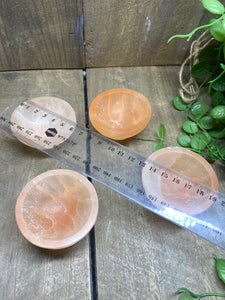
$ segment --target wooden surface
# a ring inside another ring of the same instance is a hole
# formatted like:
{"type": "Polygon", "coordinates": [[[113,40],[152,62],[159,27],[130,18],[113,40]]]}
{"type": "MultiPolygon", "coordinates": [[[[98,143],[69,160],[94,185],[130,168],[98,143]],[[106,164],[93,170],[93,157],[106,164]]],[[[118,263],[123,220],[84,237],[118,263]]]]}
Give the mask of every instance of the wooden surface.
{"type": "Polygon", "coordinates": [[[209,20],[209,14],[205,13],[200,1],[192,0],[174,0],[170,1],[160,0],[149,0],[145,1],[131,0],[122,1],[114,0],[81,0],[75,1],[69,0],[65,1],[59,0],[46,1],[36,0],[29,1],[3,0],[0,4],[0,70],[43,69],[72,68],[119,66],[139,66],[180,64],[188,53],[190,45],[185,39],[177,39],[167,45],[167,41],[172,35],[190,33],[196,26],[204,24],[209,20]]]}
{"type": "Polygon", "coordinates": [[[84,0],[85,26],[86,62],[87,67],[127,66],[137,66],[160,65],[179,64],[187,54],[190,44],[186,42],[186,39],[177,39],[167,45],[167,41],[173,34],[185,34],[190,32],[201,23],[201,25],[206,23],[205,17],[209,17],[205,13],[200,1],[190,0],[177,0],[173,1],[157,0],[137,1],[139,0],[119,1],[115,0],[106,1],[96,0],[90,5],[90,0],[84,0]]]}
{"type": "MultiPolygon", "coordinates": [[[[0,267],[2,271],[0,275],[0,299],[4,300],[13,299],[19,300],[30,299],[38,300],[41,299],[91,299],[89,249],[89,238],[84,239],[72,248],[56,251],[43,250],[29,244],[22,236],[18,230],[15,220],[14,213],[16,200],[20,192],[27,182],[41,173],[51,169],[66,168],[64,165],[31,148],[19,143],[13,138],[0,131],[0,162],[1,160],[0,170],[0,267]]],[[[35,97],[39,95],[56,95],[66,100],[73,106],[76,111],[77,118],[81,124],[85,125],[84,114],[82,71],[35,71],[31,72],[0,73],[1,93],[1,97],[0,104],[1,110],[12,102],[12,100],[20,102],[22,96],[24,100],[35,97]]]]}
{"type": "MultiPolygon", "coordinates": [[[[216,290],[224,292],[224,286],[216,279],[212,254],[217,253],[225,258],[225,252],[211,244],[142,208],[127,199],[94,182],[100,201],[100,210],[98,220],[95,228],[96,240],[96,249],[98,280],[98,288],[100,299],[149,299],[170,300],[179,298],[173,294],[178,287],[185,286],[197,292],[212,291],[216,290]]],[[[180,132],[180,128],[184,115],[173,108],[172,103],[173,96],[177,92],[178,84],[177,80],[178,72],[178,67],[143,67],[141,68],[112,68],[92,69],[87,71],[88,85],[88,98],[90,102],[100,93],[108,89],[121,87],[133,89],[145,95],[151,103],[153,113],[149,124],[139,136],[155,136],[159,124],[163,122],[167,129],[167,139],[176,143],[176,138],[180,132]]],[[[130,139],[122,144],[146,155],[151,155],[153,143],[130,139]]],[[[225,193],[225,185],[224,168],[218,164],[216,170],[219,177],[221,190],[225,193]]]]}
{"type": "MultiPolygon", "coordinates": [[[[22,237],[15,222],[14,209],[17,197],[24,185],[32,178],[41,173],[50,169],[66,167],[60,163],[24,145],[0,131],[0,255],[0,267],[2,271],[0,275],[0,298],[4,300],[13,299],[38,299],[96,299],[107,300],[129,299],[174,300],[179,298],[173,294],[177,288],[184,286],[200,293],[207,291],[224,292],[224,285],[216,278],[215,265],[212,253],[225,258],[225,251],[185,230],[140,207],[124,197],[93,181],[99,198],[99,213],[96,225],[92,234],[68,249],[57,251],[43,250],[31,245],[22,237]],[[93,284],[93,276],[97,276],[97,285],[93,284]]],[[[103,68],[87,70],[87,93],[89,104],[100,92],[113,88],[129,88],[140,92],[146,96],[151,103],[153,112],[152,118],[148,126],[140,135],[145,136],[155,135],[158,126],[162,121],[167,127],[167,139],[175,142],[183,117],[181,113],[173,109],[171,101],[178,88],[177,67],[141,67],[137,68],[103,68]]],[[[0,111],[15,99],[19,100],[47,94],[61,97],[70,102],[76,111],[78,122],[85,125],[85,116],[82,71],[60,70],[56,71],[32,71],[0,73],[0,111]]],[[[145,155],[152,153],[152,143],[131,139],[123,142],[123,144],[145,155]]],[[[224,167],[218,164],[216,170],[220,183],[221,191],[225,191],[224,167]]]]}
{"type": "Polygon", "coordinates": [[[2,0],[0,4],[0,70],[40,69],[63,68],[83,68],[83,21],[81,0],[75,1],[71,0],[63,1],[59,0],[45,1],[37,0],[33,1],[27,0],[20,1],[12,0],[2,0]]]}

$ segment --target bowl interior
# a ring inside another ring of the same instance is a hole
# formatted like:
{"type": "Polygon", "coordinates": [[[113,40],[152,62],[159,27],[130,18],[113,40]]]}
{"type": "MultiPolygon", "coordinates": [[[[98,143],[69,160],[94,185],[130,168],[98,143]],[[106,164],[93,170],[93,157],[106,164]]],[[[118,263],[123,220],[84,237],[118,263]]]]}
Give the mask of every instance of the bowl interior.
{"type": "Polygon", "coordinates": [[[87,234],[93,226],[96,220],[98,208],[97,196],[93,185],[82,175],[73,171],[67,170],[54,170],[39,175],[38,178],[32,180],[23,190],[18,198],[16,208],[16,215],[18,226],[25,237],[32,243],[42,247],[50,248],[63,247],[67,245],[73,244],[79,240],[87,234]]]}

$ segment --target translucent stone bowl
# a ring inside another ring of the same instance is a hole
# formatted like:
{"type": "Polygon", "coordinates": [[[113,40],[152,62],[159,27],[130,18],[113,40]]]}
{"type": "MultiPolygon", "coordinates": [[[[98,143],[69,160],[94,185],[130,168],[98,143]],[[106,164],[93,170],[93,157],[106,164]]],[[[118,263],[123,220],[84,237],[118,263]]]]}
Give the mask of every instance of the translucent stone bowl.
{"type": "Polygon", "coordinates": [[[146,127],[150,120],[151,116],[151,106],[147,98],[138,92],[132,90],[126,89],[112,89],[98,95],[93,101],[90,106],[89,110],[89,114],[90,120],[93,126],[98,132],[107,137],[116,140],[123,140],[133,136],[139,133],[146,127]]]}
{"type": "MultiPolygon", "coordinates": [[[[213,203],[213,201],[209,201],[199,195],[189,187],[184,188],[183,184],[175,184],[162,176],[159,181],[150,170],[146,167],[144,167],[142,173],[142,181],[147,197],[149,194],[154,195],[168,204],[172,207],[190,215],[194,215],[199,214],[208,209],[213,203]]],[[[192,151],[179,147],[167,147],[169,148],[164,148],[152,153],[149,157],[149,159],[157,162],[195,180],[216,190],[219,190],[219,183],[215,172],[210,164],[200,155],[192,151]]],[[[163,208],[160,201],[153,202],[153,205],[161,209],[163,208]]]]}
{"type": "Polygon", "coordinates": [[[94,225],[96,221],[98,212],[98,199],[94,186],[82,175],[72,170],[60,169],[44,172],[31,180],[23,189],[18,197],[15,209],[16,220],[19,228],[24,237],[30,242],[38,247],[50,249],[59,249],[68,247],[73,245],[79,241],[87,235],[94,225]]]}
{"type": "MultiPolygon", "coordinates": [[[[49,117],[45,118],[42,117],[43,114],[36,114],[22,108],[19,105],[12,114],[11,118],[11,122],[18,124],[23,127],[35,133],[35,135],[47,141],[44,148],[47,149],[51,149],[55,145],[59,145],[62,141],[58,137],[58,135],[63,136],[66,140],[71,135],[73,131],[69,131],[67,127],[60,126],[61,121],[58,118],[54,123],[49,117]]],[[[42,96],[44,97],[39,97],[28,100],[38,105],[43,108],[53,112],[67,119],[76,123],[76,114],[72,107],[69,103],[62,99],[54,97],[48,96],[42,96]]],[[[15,127],[11,126],[11,129],[15,136],[22,142],[32,147],[34,145],[34,147],[38,145],[39,141],[38,139],[34,142],[38,144],[32,145],[31,140],[27,140],[21,137],[20,132],[15,127]]],[[[27,104],[27,101],[23,102],[27,104]]]]}

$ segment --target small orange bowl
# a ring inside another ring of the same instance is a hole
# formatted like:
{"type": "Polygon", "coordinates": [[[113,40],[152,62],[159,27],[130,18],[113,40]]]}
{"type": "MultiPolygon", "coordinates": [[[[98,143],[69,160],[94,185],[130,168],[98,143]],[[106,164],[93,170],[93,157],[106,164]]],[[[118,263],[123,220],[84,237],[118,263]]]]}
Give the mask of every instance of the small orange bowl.
{"type": "MultiPolygon", "coordinates": [[[[150,195],[154,195],[168,204],[172,207],[190,215],[195,215],[201,213],[209,208],[214,202],[204,198],[198,195],[193,191],[191,189],[185,188],[181,185],[170,182],[165,178],[161,176],[160,180],[151,173],[147,167],[144,167],[142,173],[142,182],[147,196],[150,195]]],[[[219,183],[215,172],[210,164],[200,155],[192,151],[179,147],[169,147],[167,148],[163,148],[151,154],[148,158],[176,171],[194,180],[210,187],[215,190],[219,190],[219,183]]],[[[154,202],[153,200],[153,205],[161,209],[164,207],[159,202],[154,202]]]]}
{"type": "Polygon", "coordinates": [[[89,110],[89,114],[90,120],[93,126],[98,132],[107,137],[116,140],[123,140],[133,136],[137,134],[143,130],[147,125],[150,120],[151,116],[151,106],[147,98],[138,92],[132,90],[126,89],[112,89],[98,95],[93,101],[90,106],[89,110]]]}
{"type": "MultiPolygon", "coordinates": [[[[59,124],[59,120],[53,123],[49,118],[42,118],[42,114],[31,114],[29,110],[27,111],[22,108],[19,105],[12,114],[11,118],[11,122],[18,124],[23,127],[34,132],[36,136],[38,136],[47,141],[44,148],[46,149],[49,148],[49,149],[53,147],[52,145],[57,145],[62,142],[58,139],[58,135],[62,135],[63,137],[68,138],[73,133],[59,124]],[[54,134],[49,134],[49,131],[53,131],[54,134]]],[[[64,100],[59,98],[48,96],[44,96],[40,97],[34,98],[28,101],[40,106],[44,109],[51,111],[75,123],[76,123],[76,116],[75,112],[70,104],[64,100]]],[[[21,136],[17,129],[11,126],[12,133],[23,143],[32,147],[32,141],[21,136]]],[[[37,139],[34,146],[40,141],[37,139]]],[[[26,100],[24,103],[28,103],[26,100]]]]}
{"type": "Polygon", "coordinates": [[[87,235],[94,225],[96,221],[98,212],[98,200],[96,192],[92,184],[83,175],[71,170],[58,169],[45,172],[41,174],[29,182],[20,193],[16,203],[15,212],[17,224],[24,237],[31,243],[41,248],[54,249],[62,249],[73,245],[79,241],[87,235]]]}

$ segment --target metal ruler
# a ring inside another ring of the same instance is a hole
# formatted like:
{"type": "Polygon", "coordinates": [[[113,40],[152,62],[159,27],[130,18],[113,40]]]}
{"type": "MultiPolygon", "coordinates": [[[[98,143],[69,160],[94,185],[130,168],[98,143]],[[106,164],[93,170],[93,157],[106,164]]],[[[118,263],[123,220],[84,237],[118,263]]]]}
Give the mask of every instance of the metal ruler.
{"type": "Polygon", "coordinates": [[[170,221],[192,232],[225,250],[225,195],[193,180],[175,171],[148,159],[144,156],[116,142],[111,140],[76,123],[72,122],[53,112],[39,106],[31,101],[27,101],[20,104],[18,108],[23,116],[30,118],[39,120],[43,125],[42,134],[26,125],[13,121],[11,117],[18,104],[13,104],[0,114],[0,128],[11,135],[13,135],[25,143],[36,148],[73,169],[99,182],[132,200],[140,205],[170,221]],[[204,201],[210,201],[210,208],[199,214],[193,216],[178,210],[170,206],[161,196],[153,194],[146,194],[142,184],[142,169],[146,167],[153,177],[160,181],[162,179],[170,184],[179,185],[179,189],[184,190],[184,193],[194,193],[204,201]]]}

